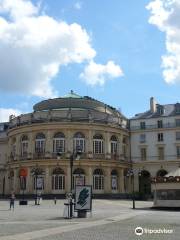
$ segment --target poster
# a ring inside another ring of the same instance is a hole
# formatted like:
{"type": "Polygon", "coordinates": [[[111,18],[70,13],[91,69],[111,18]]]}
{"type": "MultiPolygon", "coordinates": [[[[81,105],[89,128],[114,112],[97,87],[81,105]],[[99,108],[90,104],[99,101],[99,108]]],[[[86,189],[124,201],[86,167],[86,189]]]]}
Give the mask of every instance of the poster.
{"type": "Polygon", "coordinates": [[[82,210],[91,211],[92,203],[92,186],[88,185],[84,185],[86,186],[76,186],[75,193],[75,210],[82,210]]]}

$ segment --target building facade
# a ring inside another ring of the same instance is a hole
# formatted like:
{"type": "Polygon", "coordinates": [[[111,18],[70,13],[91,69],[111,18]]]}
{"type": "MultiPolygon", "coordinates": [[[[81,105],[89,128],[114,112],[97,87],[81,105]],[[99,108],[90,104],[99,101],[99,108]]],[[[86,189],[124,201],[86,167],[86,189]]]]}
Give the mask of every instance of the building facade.
{"type": "Polygon", "coordinates": [[[150,197],[152,193],[151,184],[151,177],[162,176],[179,167],[180,155],[180,103],[164,105],[157,104],[153,98],[150,99],[150,109],[144,113],[136,114],[130,121],[114,108],[108,105],[87,96],[82,97],[72,92],[64,97],[46,100],[34,105],[32,113],[24,114],[17,117],[11,115],[9,122],[0,124],[0,195],[10,194],[13,190],[17,194],[35,194],[37,190],[44,194],[64,194],[71,191],[71,173],[70,160],[72,156],[76,156],[77,149],[81,149],[81,154],[78,158],[74,157],[72,173],[72,188],[74,189],[76,185],[83,184],[92,185],[93,194],[118,194],[131,193],[133,183],[136,191],[146,198],[150,197]],[[129,169],[133,169],[134,176],[130,176],[129,169]]]}
{"type": "Polygon", "coordinates": [[[46,100],[36,104],[34,107],[34,112],[16,117],[11,116],[7,129],[1,129],[0,145],[3,157],[1,161],[1,194],[9,194],[13,191],[17,194],[32,194],[36,193],[37,189],[43,194],[64,194],[71,190],[71,176],[70,159],[73,153],[74,157],[77,149],[81,149],[81,153],[80,158],[73,160],[73,171],[72,186],[74,190],[75,184],[85,184],[92,185],[93,194],[109,194],[124,193],[128,185],[124,179],[125,170],[130,167],[129,148],[129,132],[127,128],[127,119],[119,112],[110,106],[89,97],[82,97],[72,92],[66,96],[59,98],[46,100]]]}
{"type": "Polygon", "coordinates": [[[135,181],[135,189],[144,195],[150,195],[152,191],[151,186],[151,177],[163,176],[168,173],[178,168],[180,164],[180,103],[173,104],[163,105],[156,103],[154,98],[150,98],[150,109],[145,112],[140,114],[136,114],[134,118],[130,119],[130,135],[131,159],[133,163],[134,172],[136,172],[135,181]]]}

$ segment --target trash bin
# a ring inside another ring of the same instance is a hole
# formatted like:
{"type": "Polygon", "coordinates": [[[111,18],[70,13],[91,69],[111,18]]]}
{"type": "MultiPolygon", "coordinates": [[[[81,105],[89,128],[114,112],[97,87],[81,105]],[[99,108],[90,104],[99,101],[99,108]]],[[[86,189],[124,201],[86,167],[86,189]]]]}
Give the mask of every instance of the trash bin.
{"type": "Polygon", "coordinates": [[[80,218],[86,218],[87,216],[87,211],[85,210],[78,210],[78,214],[77,217],[80,218]]]}
{"type": "Polygon", "coordinates": [[[69,219],[70,217],[70,204],[68,203],[64,203],[64,208],[63,217],[69,219]]]}

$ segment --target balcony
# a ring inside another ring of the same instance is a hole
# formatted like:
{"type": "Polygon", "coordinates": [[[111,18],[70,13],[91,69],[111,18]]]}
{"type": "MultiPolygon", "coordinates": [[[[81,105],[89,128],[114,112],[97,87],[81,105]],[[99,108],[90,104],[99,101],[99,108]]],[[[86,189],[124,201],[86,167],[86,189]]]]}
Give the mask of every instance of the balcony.
{"type": "Polygon", "coordinates": [[[132,126],[131,125],[130,130],[134,131],[139,130],[143,131],[148,130],[157,129],[161,129],[166,128],[164,129],[173,128],[180,128],[180,126],[178,125],[175,124],[177,123],[164,123],[162,126],[162,128],[159,128],[157,124],[150,125],[146,125],[146,127],[142,129],[140,126],[132,126]]]}

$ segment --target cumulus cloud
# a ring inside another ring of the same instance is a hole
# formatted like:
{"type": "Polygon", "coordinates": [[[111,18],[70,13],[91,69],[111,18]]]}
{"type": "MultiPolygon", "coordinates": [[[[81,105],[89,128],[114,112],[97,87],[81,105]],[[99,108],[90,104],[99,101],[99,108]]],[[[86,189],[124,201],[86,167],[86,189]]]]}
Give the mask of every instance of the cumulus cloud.
{"type": "Polygon", "coordinates": [[[32,4],[32,2],[23,0],[0,0],[0,57],[0,89],[6,91],[14,91],[26,94],[47,97],[51,97],[57,95],[51,84],[52,79],[57,75],[60,70],[60,67],[71,63],[81,63],[84,61],[88,61],[94,58],[97,52],[91,47],[90,38],[86,30],[81,27],[81,25],[75,23],[71,24],[62,21],[58,21],[46,15],[42,15],[39,11],[39,7],[32,4]]]}
{"type": "Polygon", "coordinates": [[[83,73],[80,74],[80,78],[82,79],[88,84],[93,86],[94,85],[104,85],[105,82],[110,79],[119,77],[123,75],[123,73],[119,65],[117,65],[112,61],[108,61],[107,64],[104,65],[95,63],[94,61],[91,61],[85,68],[83,73]]]}
{"type": "Polygon", "coordinates": [[[156,25],[161,31],[165,32],[166,36],[166,49],[167,51],[166,55],[162,56],[162,60],[163,76],[166,82],[169,83],[175,83],[180,82],[180,1],[178,0],[155,0],[153,1],[152,1],[148,4],[147,9],[151,12],[151,16],[149,19],[149,23],[152,24],[156,25]]]}
{"type": "Polygon", "coordinates": [[[0,108],[0,122],[8,122],[9,120],[9,116],[12,115],[13,115],[17,116],[21,114],[21,111],[17,110],[19,109],[5,108],[0,108]]]}

